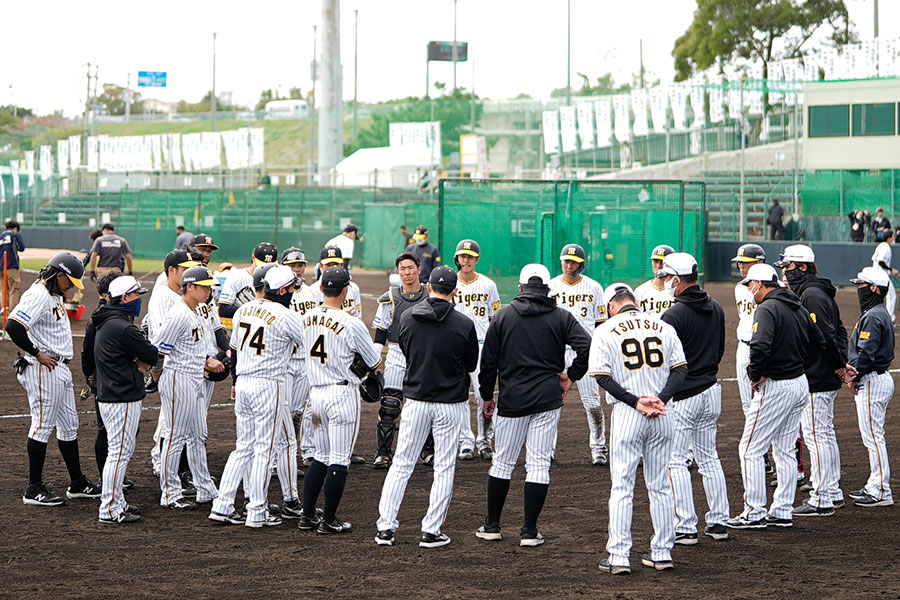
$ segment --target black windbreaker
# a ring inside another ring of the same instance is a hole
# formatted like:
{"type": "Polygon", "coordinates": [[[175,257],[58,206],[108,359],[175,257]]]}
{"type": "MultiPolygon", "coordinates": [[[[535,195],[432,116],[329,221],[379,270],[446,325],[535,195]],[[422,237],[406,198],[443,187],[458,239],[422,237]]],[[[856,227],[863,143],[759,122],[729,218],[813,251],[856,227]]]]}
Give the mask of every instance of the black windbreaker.
{"type": "Polygon", "coordinates": [[[718,366],[725,351],[725,325],[724,312],[720,304],[709,296],[707,292],[695,285],[688,288],[675,298],[672,306],[661,316],[661,320],[673,326],[682,342],[688,369],[688,373],[682,385],[672,398],[676,401],[691,397],[701,393],[716,383],[718,366]]]}
{"type": "Polygon", "coordinates": [[[847,351],[848,343],[847,332],[841,321],[839,308],[835,300],[836,289],[829,280],[809,275],[805,281],[795,286],[794,292],[798,294],[802,303],[822,333],[825,341],[824,351],[814,361],[806,371],[810,392],[835,391],[840,389],[842,381],[833,371],[843,368],[847,363],[847,351]]]}
{"type": "Polygon", "coordinates": [[[758,305],[754,315],[753,332],[750,342],[750,362],[747,368],[749,379],[754,382],[764,376],[776,380],[791,379],[801,376],[826,347],[823,335],[801,303],[799,297],[788,289],[779,287],[769,292],[758,305]]]}
{"type": "Polygon", "coordinates": [[[402,313],[399,328],[399,345],[406,359],[407,367],[402,390],[404,397],[420,401],[451,403],[468,401],[470,373],[477,368],[479,351],[477,335],[473,321],[455,309],[452,303],[438,298],[428,297],[402,313]]]}
{"type": "Polygon", "coordinates": [[[565,371],[565,357],[566,345],[572,346],[577,355],[567,374],[575,382],[586,374],[591,339],[572,314],[556,305],[555,300],[546,295],[526,290],[517,295],[510,304],[496,313],[487,331],[482,353],[479,381],[482,398],[491,398],[499,374],[499,391],[496,414],[506,417],[518,417],[552,410],[562,406],[563,401],[558,375],[565,371]]]}
{"type": "Polygon", "coordinates": [[[91,320],[95,328],[94,350],[96,398],[98,402],[134,402],[142,399],[146,396],[144,379],[134,362],[135,358],[152,366],[156,364],[158,356],[158,350],[147,341],[130,316],[112,306],[101,306],[93,314],[91,320]]]}

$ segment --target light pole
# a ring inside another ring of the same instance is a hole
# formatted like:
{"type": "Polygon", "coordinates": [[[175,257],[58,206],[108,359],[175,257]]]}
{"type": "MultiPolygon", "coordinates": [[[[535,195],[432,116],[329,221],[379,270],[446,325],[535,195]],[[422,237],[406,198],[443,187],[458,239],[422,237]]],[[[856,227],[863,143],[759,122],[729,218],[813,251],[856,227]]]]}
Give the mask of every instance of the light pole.
{"type": "Polygon", "coordinates": [[[454,0],[453,38],[453,44],[451,52],[451,56],[453,64],[453,93],[455,94],[457,87],[457,63],[458,59],[457,42],[457,0],[454,0]]]}
{"type": "Polygon", "coordinates": [[[358,99],[357,92],[358,58],[358,9],[354,9],[354,92],[353,111],[352,134],[353,143],[355,144],[357,140],[358,126],[358,99]]]}
{"type": "Polygon", "coordinates": [[[567,0],[567,69],[566,90],[567,106],[571,105],[571,84],[570,80],[571,68],[571,0],[567,0]]]}
{"type": "Polygon", "coordinates": [[[213,32],[213,50],[212,73],[211,113],[211,131],[216,132],[216,113],[217,109],[216,88],[216,32],[213,32]]]}
{"type": "Polygon", "coordinates": [[[311,91],[311,98],[309,114],[310,132],[310,145],[308,161],[308,185],[312,185],[315,166],[316,139],[315,96],[317,73],[317,26],[313,24],[313,57],[311,67],[312,84],[311,91]]]}

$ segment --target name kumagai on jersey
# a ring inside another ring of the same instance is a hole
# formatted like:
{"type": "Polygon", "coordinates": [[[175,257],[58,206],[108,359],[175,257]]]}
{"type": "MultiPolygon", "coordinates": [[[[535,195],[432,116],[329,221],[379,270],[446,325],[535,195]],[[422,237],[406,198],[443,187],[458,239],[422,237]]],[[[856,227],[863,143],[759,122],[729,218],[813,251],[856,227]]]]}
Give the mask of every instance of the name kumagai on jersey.
{"type": "Polygon", "coordinates": [[[602,303],[603,289],[599,283],[588,277],[583,275],[574,283],[568,284],[561,275],[550,280],[550,296],[556,300],[558,306],[564,308],[573,315],[588,333],[592,332],[597,323],[607,319],[606,308],[602,303]]]}
{"type": "Polygon", "coordinates": [[[466,284],[461,279],[457,279],[457,293],[453,300],[455,309],[471,319],[474,323],[476,328],[476,334],[479,340],[483,340],[492,317],[500,308],[500,297],[495,283],[489,278],[478,273],[476,279],[466,284]]]}

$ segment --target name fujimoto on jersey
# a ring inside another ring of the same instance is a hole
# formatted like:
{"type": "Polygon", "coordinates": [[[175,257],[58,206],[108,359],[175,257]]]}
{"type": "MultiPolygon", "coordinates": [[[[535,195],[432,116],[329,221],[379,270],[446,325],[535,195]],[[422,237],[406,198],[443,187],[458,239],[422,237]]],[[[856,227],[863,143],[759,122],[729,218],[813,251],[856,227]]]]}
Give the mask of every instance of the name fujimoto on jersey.
{"type": "Polygon", "coordinates": [[[269,312],[265,307],[259,306],[250,306],[244,310],[243,315],[244,317],[257,318],[269,325],[271,325],[276,320],[276,316],[269,312]]]}

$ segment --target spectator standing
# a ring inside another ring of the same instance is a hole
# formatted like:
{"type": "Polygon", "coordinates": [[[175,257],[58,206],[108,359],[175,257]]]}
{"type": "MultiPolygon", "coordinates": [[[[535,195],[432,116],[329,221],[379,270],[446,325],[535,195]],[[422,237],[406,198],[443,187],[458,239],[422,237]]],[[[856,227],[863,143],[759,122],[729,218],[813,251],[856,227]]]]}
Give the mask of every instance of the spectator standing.
{"type": "Polygon", "coordinates": [[[876,217],[871,221],[870,228],[872,231],[874,240],[878,242],[883,241],[882,234],[884,230],[891,230],[891,223],[884,215],[883,208],[879,206],[876,210],[876,217]]]}
{"type": "Polygon", "coordinates": [[[92,280],[114,271],[122,272],[127,264],[127,274],[133,275],[133,257],[127,241],[123,238],[115,234],[114,225],[107,223],[101,227],[102,235],[95,240],[91,250],[90,265],[90,276],[92,280]]]}
{"type": "Polygon", "coordinates": [[[771,228],[770,239],[775,240],[783,240],[785,235],[785,229],[783,223],[784,211],[777,199],[773,199],[772,204],[769,209],[768,222],[771,228]]]}
{"type": "Polygon", "coordinates": [[[176,227],[177,236],[174,247],[175,250],[186,250],[191,244],[193,240],[194,234],[190,232],[186,231],[184,227],[180,225],[176,227]]]}
{"type": "Polygon", "coordinates": [[[421,269],[419,277],[423,285],[427,284],[432,270],[441,264],[440,252],[437,247],[428,242],[428,229],[423,225],[419,225],[415,230],[413,237],[413,243],[409,244],[405,251],[415,254],[419,257],[420,261],[421,269]]]}
{"type": "Polygon", "coordinates": [[[871,218],[867,211],[852,211],[847,215],[851,223],[850,230],[850,238],[852,242],[861,243],[865,240],[865,229],[871,218]]]}
{"type": "Polygon", "coordinates": [[[360,238],[358,227],[352,223],[348,223],[344,228],[342,233],[334,237],[327,242],[324,246],[335,246],[340,248],[343,260],[344,267],[349,273],[350,267],[350,263],[353,257],[354,249],[354,241],[360,238]]]}
{"type": "Polygon", "coordinates": [[[20,224],[14,220],[8,220],[5,225],[5,230],[0,236],[0,262],[5,255],[6,281],[6,301],[0,298],[0,302],[8,302],[8,305],[4,305],[4,320],[18,302],[20,285],[19,263],[18,252],[25,250],[25,245],[20,232],[20,224]]]}

